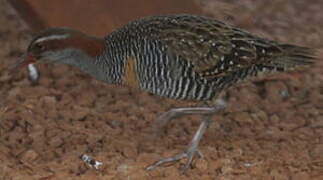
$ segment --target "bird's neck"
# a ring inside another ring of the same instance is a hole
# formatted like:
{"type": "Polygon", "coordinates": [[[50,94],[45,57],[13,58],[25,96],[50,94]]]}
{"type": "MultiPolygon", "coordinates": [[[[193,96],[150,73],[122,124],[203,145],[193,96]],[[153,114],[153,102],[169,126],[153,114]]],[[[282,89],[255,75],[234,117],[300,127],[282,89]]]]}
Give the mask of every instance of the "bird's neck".
{"type": "Polygon", "coordinates": [[[104,71],[103,67],[98,63],[98,57],[102,55],[105,47],[104,39],[86,35],[82,35],[78,36],[75,36],[67,41],[62,43],[61,47],[65,47],[62,50],[62,54],[64,54],[65,58],[61,60],[62,63],[74,66],[96,78],[96,79],[106,81],[105,76],[103,73],[104,71]]]}
{"type": "Polygon", "coordinates": [[[116,63],[114,59],[109,57],[104,54],[109,54],[107,47],[106,47],[104,39],[86,35],[83,34],[79,36],[75,36],[64,43],[61,43],[60,47],[62,47],[61,53],[63,57],[58,57],[60,63],[67,64],[74,66],[97,79],[109,83],[116,84],[120,83],[121,71],[117,71],[121,69],[117,67],[121,63],[116,63]]]}
{"type": "Polygon", "coordinates": [[[82,71],[90,75],[99,80],[103,80],[104,76],[102,66],[101,68],[99,64],[97,64],[97,57],[88,55],[87,53],[82,51],[78,49],[66,49],[64,53],[69,54],[71,55],[67,57],[61,62],[64,64],[70,65],[78,68],[82,71]]]}

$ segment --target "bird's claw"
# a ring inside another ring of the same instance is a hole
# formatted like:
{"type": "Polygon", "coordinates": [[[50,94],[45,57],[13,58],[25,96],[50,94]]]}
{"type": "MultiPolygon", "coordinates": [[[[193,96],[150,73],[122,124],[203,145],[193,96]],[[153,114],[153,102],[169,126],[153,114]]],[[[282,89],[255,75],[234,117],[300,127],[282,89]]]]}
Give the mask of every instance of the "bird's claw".
{"type": "Polygon", "coordinates": [[[195,150],[188,150],[182,153],[177,154],[174,156],[166,158],[161,159],[158,161],[150,165],[145,169],[148,170],[153,170],[160,166],[165,164],[167,163],[171,163],[175,161],[178,161],[184,158],[187,158],[187,161],[185,165],[182,169],[183,172],[185,172],[190,166],[194,157],[195,153],[201,158],[203,158],[203,154],[198,150],[197,149],[195,150]]]}

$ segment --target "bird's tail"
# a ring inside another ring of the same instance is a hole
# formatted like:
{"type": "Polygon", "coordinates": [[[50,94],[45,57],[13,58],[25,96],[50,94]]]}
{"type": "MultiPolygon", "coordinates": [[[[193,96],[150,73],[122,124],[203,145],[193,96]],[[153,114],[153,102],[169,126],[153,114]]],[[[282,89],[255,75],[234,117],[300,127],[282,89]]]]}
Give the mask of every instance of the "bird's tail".
{"type": "Polygon", "coordinates": [[[315,49],[297,46],[286,44],[282,44],[278,46],[281,52],[277,53],[273,53],[271,58],[267,65],[277,69],[279,71],[284,71],[299,70],[305,68],[314,64],[316,59],[317,59],[317,53],[315,49]]]}

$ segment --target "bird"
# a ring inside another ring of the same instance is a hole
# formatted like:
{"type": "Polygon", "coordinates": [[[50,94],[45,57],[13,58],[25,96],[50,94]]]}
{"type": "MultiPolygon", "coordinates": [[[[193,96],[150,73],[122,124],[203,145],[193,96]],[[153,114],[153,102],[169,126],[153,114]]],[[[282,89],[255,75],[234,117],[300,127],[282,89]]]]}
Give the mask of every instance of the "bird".
{"type": "Polygon", "coordinates": [[[130,22],[103,37],[93,36],[74,29],[63,27],[52,27],[41,31],[31,40],[24,57],[16,63],[13,69],[17,69],[32,64],[42,63],[65,64],[76,67],[98,80],[110,84],[123,85],[153,94],[157,96],[185,101],[193,101],[198,102],[197,106],[173,108],[161,114],[157,119],[161,125],[165,125],[178,116],[196,114],[202,116],[201,122],[192,139],[185,150],[170,157],[163,158],[148,166],[146,170],[152,170],[163,165],[183,159],[187,159],[183,169],[188,169],[191,165],[194,156],[199,155],[198,145],[215,115],[226,107],[226,102],[219,97],[220,93],[232,86],[257,76],[268,75],[277,72],[283,72],[303,69],[314,64],[316,57],[314,49],[268,39],[264,38],[210,17],[186,14],[176,14],[174,15],[159,15],[143,17],[130,22]]]}

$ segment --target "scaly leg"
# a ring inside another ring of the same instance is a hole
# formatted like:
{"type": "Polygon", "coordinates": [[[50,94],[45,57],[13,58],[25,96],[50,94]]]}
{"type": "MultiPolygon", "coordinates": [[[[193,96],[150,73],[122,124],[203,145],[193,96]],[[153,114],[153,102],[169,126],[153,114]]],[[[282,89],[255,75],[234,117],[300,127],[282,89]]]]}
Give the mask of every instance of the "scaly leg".
{"type": "Polygon", "coordinates": [[[178,115],[176,113],[180,112],[180,115],[187,114],[203,114],[203,119],[198,129],[190,143],[187,149],[182,153],[180,153],[172,157],[162,159],[147,167],[146,169],[148,170],[152,170],[163,164],[180,160],[181,159],[186,158],[188,159],[184,169],[185,170],[189,167],[192,161],[195,154],[196,153],[200,154],[198,150],[198,146],[201,139],[206,130],[210,124],[212,115],[225,107],[225,105],[221,100],[221,103],[218,103],[216,106],[212,107],[207,107],[185,108],[177,108],[177,109],[166,112],[166,116],[162,118],[166,119],[162,119],[165,124],[178,115]]]}

